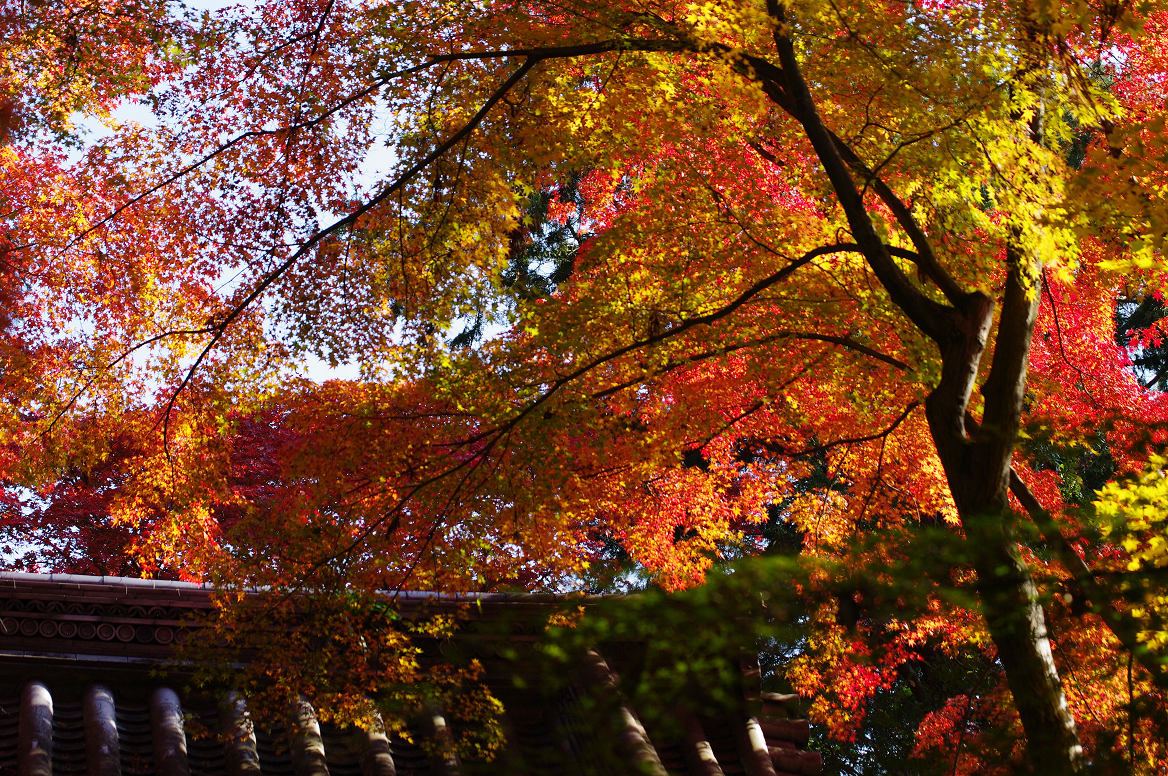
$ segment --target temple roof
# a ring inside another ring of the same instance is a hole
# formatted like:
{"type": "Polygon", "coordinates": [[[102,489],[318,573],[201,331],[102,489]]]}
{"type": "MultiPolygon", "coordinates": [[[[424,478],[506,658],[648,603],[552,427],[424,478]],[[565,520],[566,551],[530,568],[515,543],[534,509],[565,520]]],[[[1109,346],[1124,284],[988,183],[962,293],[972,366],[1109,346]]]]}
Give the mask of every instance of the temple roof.
{"type": "MultiPolygon", "coordinates": [[[[513,595],[447,596],[412,594],[398,596],[398,608],[462,605],[474,600],[473,616],[481,624],[504,622],[509,631],[473,642],[476,654],[485,660],[487,684],[504,705],[505,751],[491,762],[462,761],[426,744],[448,726],[442,709],[431,709],[411,722],[406,735],[386,734],[383,729],[342,729],[318,722],[308,697],[289,713],[287,723],[269,731],[249,724],[246,698],[189,686],[189,674],[173,662],[176,643],[190,632],[192,615],[212,609],[210,587],[198,584],[121,578],[0,573],[0,776],[396,776],[496,774],[666,774],[773,776],[820,773],[820,756],[806,750],[809,728],[794,697],[757,692],[757,673],[744,671],[741,708],[709,713],[677,710],[674,725],[655,727],[645,709],[633,709],[621,693],[622,648],[601,644],[582,657],[579,676],[552,689],[516,679],[522,668],[494,656],[499,639],[531,642],[535,635],[517,623],[539,621],[535,615],[549,607],[548,599],[513,595]],[[580,709],[582,697],[605,695],[612,719],[600,726],[580,709]]],[[[454,639],[475,639],[473,626],[454,639]]]]}

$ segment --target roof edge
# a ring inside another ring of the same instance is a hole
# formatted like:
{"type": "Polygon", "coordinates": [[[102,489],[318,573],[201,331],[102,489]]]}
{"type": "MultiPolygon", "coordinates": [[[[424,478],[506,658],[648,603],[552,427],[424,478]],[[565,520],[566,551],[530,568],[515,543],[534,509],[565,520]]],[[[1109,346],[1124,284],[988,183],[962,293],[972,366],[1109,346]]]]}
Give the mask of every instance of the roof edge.
{"type": "MultiPolygon", "coordinates": [[[[104,576],[14,571],[0,571],[0,589],[29,585],[47,588],[65,588],[81,586],[92,588],[104,587],[113,590],[167,591],[210,594],[226,589],[209,582],[192,582],[117,576],[104,576]]],[[[499,602],[545,603],[549,604],[594,601],[604,598],[604,596],[538,593],[403,591],[380,590],[376,593],[390,598],[411,601],[439,601],[456,603],[499,602]]],[[[271,592],[271,588],[249,587],[243,589],[247,593],[262,594],[271,592]]],[[[313,590],[302,590],[310,595],[313,590]]]]}

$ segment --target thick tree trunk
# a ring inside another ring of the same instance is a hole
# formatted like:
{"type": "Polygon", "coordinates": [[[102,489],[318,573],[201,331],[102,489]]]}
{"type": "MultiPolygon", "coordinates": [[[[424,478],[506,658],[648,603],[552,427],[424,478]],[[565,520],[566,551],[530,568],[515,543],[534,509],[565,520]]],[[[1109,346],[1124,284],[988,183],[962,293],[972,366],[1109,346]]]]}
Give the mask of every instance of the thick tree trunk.
{"type": "Polygon", "coordinates": [[[1027,738],[1027,758],[1033,773],[1072,774],[1083,770],[1084,758],[1051,653],[1044,616],[1030,572],[1022,560],[1014,536],[1015,517],[1007,502],[1012,455],[1018,436],[1030,342],[1038,306],[1039,268],[1015,245],[1007,246],[1008,275],[990,372],[980,390],[985,402],[982,422],[972,435],[966,421],[970,398],[977,382],[993,314],[993,300],[979,292],[965,293],[934,257],[929,239],[905,204],[866,167],[861,158],[822,123],[789,36],[790,20],[782,0],[768,0],[768,10],[774,20],[778,68],[761,61],[753,70],[773,102],[802,124],[831,184],[859,249],[893,302],[919,330],[937,344],[943,361],[941,379],[926,401],[926,417],[967,535],[970,556],[954,562],[972,561],[976,571],[982,610],[1004,668],[1027,738]],[[891,211],[914,245],[917,269],[944,294],[945,302],[938,302],[908,279],[875,229],[853,174],[859,174],[891,211]]]}
{"type": "Polygon", "coordinates": [[[1073,718],[1067,706],[1051,650],[1043,611],[1029,570],[1021,558],[1016,541],[1002,528],[1014,519],[1008,512],[965,518],[964,523],[978,578],[977,587],[983,614],[992,637],[1027,738],[1026,747],[1029,764],[1034,773],[1073,773],[1083,770],[1084,758],[1073,718]]]}
{"type": "Polygon", "coordinates": [[[966,441],[962,465],[945,467],[954,493],[964,490],[966,498],[959,501],[959,511],[970,553],[969,559],[977,574],[977,590],[983,616],[994,643],[1026,735],[1027,760],[1033,773],[1069,774],[1082,771],[1085,759],[1053,659],[1044,613],[1029,569],[1021,557],[1014,529],[1018,518],[1006,505],[1005,489],[982,490],[981,498],[969,498],[991,462],[971,453],[976,449],[966,441]]]}
{"type": "Polygon", "coordinates": [[[1038,269],[1011,246],[1008,250],[1009,269],[990,372],[980,389],[985,402],[982,422],[971,429],[967,409],[992,312],[987,298],[963,309],[961,332],[951,343],[942,344],[943,364],[942,379],[926,403],[928,421],[964,528],[971,561],[978,575],[977,589],[984,618],[995,645],[1026,734],[1027,759],[1033,773],[1069,774],[1083,771],[1085,759],[1053,659],[1044,614],[1032,576],[1019,551],[1016,528],[1019,517],[1008,505],[1012,454],[1017,441],[1025,389],[1029,348],[1038,306],[1038,269]]]}

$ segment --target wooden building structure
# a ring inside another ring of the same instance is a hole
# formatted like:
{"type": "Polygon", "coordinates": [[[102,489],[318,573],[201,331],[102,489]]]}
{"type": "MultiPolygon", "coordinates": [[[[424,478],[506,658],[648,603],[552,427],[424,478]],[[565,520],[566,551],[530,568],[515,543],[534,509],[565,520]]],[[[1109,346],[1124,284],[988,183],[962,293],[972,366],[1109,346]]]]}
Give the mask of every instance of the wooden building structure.
{"type": "MultiPolygon", "coordinates": [[[[282,730],[257,730],[248,722],[245,700],[186,688],[186,677],[169,662],[193,614],[211,609],[211,589],[197,584],[119,578],[0,573],[0,776],[446,776],[556,774],[566,776],[646,774],[657,776],[814,776],[822,770],[820,756],[807,750],[809,723],[797,718],[795,698],[751,692],[746,672],[741,709],[709,719],[688,712],[668,737],[645,727],[636,711],[620,699],[619,658],[590,650],[583,666],[589,689],[613,696],[616,720],[606,733],[591,729],[573,709],[577,699],[571,687],[551,697],[508,681],[506,665],[487,666],[487,683],[504,704],[505,752],[491,762],[464,762],[436,755],[419,743],[445,724],[440,710],[417,722],[409,741],[377,731],[342,730],[318,723],[307,698],[282,730]],[[187,735],[193,727],[221,735],[187,735]]],[[[541,604],[524,596],[475,596],[477,617],[484,621],[512,616],[519,609],[537,610],[541,604]]],[[[457,597],[426,596],[431,605],[455,604],[457,597]]]]}

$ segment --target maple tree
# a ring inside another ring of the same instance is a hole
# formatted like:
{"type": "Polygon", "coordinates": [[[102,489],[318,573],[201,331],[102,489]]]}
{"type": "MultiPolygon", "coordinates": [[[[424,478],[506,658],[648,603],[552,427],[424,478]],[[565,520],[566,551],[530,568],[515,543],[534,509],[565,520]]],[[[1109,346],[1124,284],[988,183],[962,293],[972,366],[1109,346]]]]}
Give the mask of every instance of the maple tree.
{"type": "Polygon", "coordinates": [[[38,568],[105,568],[316,591],[562,589],[614,582],[607,560],[622,558],[669,590],[698,585],[720,557],[750,554],[787,526],[805,564],[771,583],[804,593],[809,634],[790,676],[835,737],[853,736],[866,708],[927,656],[988,667],[979,684],[922,713],[916,752],[956,751],[953,769],[1072,772],[1116,758],[1148,773],[1164,758],[1164,525],[1160,485],[1168,402],[1136,378],[1162,342],[1165,130],[1168,12],[1118,3],[632,3],[275,0],[188,18],[155,3],[5,6],[2,105],[3,468],[8,532],[43,531],[26,562],[38,568]],[[109,118],[114,130],[68,158],[62,150],[75,110],[109,118]],[[112,120],[115,100],[145,95],[154,113],[149,126],[112,120]],[[304,365],[314,360],[355,369],[356,378],[312,382],[304,365]],[[1082,482],[1091,465],[1112,481],[1097,498],[1082,482]],[[1117,344],[1115,311],[1142,311],[1117,344]]]}

